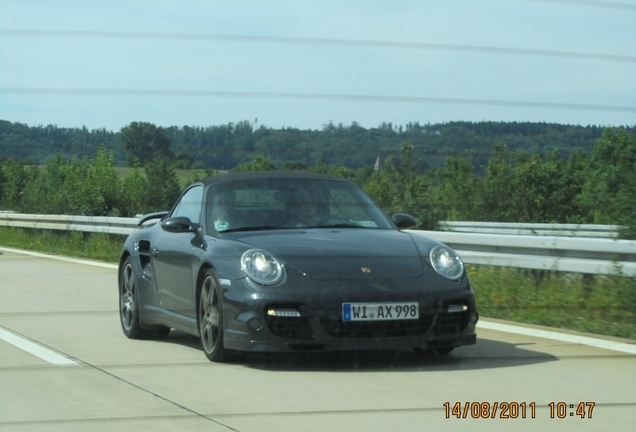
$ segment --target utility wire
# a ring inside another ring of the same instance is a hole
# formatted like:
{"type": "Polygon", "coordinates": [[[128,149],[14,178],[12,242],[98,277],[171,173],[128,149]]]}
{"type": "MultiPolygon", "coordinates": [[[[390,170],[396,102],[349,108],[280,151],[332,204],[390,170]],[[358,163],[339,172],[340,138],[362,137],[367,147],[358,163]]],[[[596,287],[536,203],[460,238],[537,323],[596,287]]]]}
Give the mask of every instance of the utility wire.
{"type": "Polygon", "coordinates": [[[610,2],[587,0],[522,0],[520,1],[543,3],[553,3],[570,5],[575,6],[580,6],[593,7],[614,9],[618,9],[636,11],[636,5],[617,2],[610,2]]]}
{"type": "Polygon", "coordinates": [[[53,96],[57,95],[74,96],[118,96],[165,97],[196,97],[219,98],[246,98],[269,99],[306,100],[383,102],[411,103],[424,104],[444,104],[494,106],[575,110],[625,112],[636,112],[636,107],[599,105],[540,102],[497,100],[424,97],[365,95],[327,94],[301,93],[257,92],[222,91],[180,90],[143,90],[139,89],[51,88],[0,87],[0,94],[53,96]]]}
{"type": "Polygon", "coordinates": [[[394,49],[429,50],[484,53],[514,55],[537,56],[603,61],[625,62],[636,63],[636,56],[548,50],[466,45],[370,40],[342,39],[295,37],[282,37],[181,33],[147,32],[90,31],[54,30],[34,30],[0,29],[0,37],[83,38],[158,40],[207,41],[226,42],[314,45],[343,46],[394,49]]]}

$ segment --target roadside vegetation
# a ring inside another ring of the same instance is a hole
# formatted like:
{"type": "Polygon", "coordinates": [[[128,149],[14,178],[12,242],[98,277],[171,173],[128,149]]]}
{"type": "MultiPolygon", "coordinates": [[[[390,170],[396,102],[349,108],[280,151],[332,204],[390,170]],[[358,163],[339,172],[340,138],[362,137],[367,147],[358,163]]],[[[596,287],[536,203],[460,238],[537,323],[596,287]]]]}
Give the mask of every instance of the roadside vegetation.
{"type": "MultiPolygon", "coordinates": [[[[575,148],[566,155],[556,150],[547,152],[510,150],[506,141],[493,137],[490,156],[479,165],[467,155],[455,154],[448,156],[440,167],[428,168],[418,156],[422,152],[410,141],[404,141],[398,150],[379,160],[379,166],[367,165],[355,169],[344,164],[328,165],[320,159],[311,164],[296,160],[278,163],[264,154],[255,154],[252,159],[233,167],[230,171],[300,170],[332,174],[354,181],[369,193],[387,213],[407,213],[417,217],[419,229],[435,229],[439,220],[460,220],[502,222],[608,224],[624,226],[621,237],[636,239],[636,138],[627,129],[607,128],[595,142],[590,154],[575,148]]],[[[0,160],[0,210],[29,213],[132,217],[137,214],[169,209],[186,185],[198,179],[220,173],[212,169],[187,169],[182,167],[192,164],[192,157],[183,153],[173,156],[168,138],[159,139],[163,130],[146,123],[133,123],[123,129],[119,136],[130,166],[123,168],[115,165],[115,156],[100,146],[94,157],[65,156],[59,153],[41,168],[13,159],[0,160]]]]}
{"type": "Polygon", "coordinates": [[[636,278],[622,276],[618,268],[616,275],[587,275],[549,271],[527,270],[502,267],[480,266],[469,266],[469,274],[475,293],[480,316],[573,330],[636,340],[636,278]]]}
{"type": "Polygon", "coordinates": [[[87,233],[76,231],[60,231],[6,227],[0,227],[0,245],[5,247],[21,249],[58,255],[75,257],[117,263],[126,236],[99,233],[87,233]]]}
{"type": "MultiPolygon", "coordinates": [[[[441,166],[433,167],[421,161],[422,150],[407,139],[395,151],[382,158],[379,170],[370,165],[355,168],[343,164],[329,165],[317,156],[311,164],[301,160],[281,161],[256,152],[251,159],[232,167],[231,171],[300,170],[331,174],[354,181],[366,190],[388,214],[407,213],[417,217],[419,229],[435,229],[439,220],[466,220],[499,222],[586,223],[614,224],[625,227],[620,234],[623,238],[636,238],[636,138],[628,128],[606,128],[594,143],[590,152],[575,148],[566,154],[558,150],[544,152],[523,150],[510,151],[506,140],[493,136],[490,156],[485,159],[459,153],[446,157],[441,166]]],[[[0,210],[27,213],[133,217],[138,214],[169,209],[187,184],[203,177],[218,174],[186,153],[173,154],[165,131],[150,124],[133,122],[119,133],[120,146],[126,153],[127,167],[116,166],[114,154],[101,145],[93,157],[57,155],[42,167],[32,166],[22,160],[0,159],[0,210]]],[[[469,270],[482,316],[636,339],[636,277],[594,276],[504,268],[471,266],[469,270]]],[[[74,232],[70,233],[0,228],[0,245],[107,261],[116,262],[124,239],[120,236],[74,232]]],[[[339,128],[330,128],[330,132],[338,136],[339,128]]]]}

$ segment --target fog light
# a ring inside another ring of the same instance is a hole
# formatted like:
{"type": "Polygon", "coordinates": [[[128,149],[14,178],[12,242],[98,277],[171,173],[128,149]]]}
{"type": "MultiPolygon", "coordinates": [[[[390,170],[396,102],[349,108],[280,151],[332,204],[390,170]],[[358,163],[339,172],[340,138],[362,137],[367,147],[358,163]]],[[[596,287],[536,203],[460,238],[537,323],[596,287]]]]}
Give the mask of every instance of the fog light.
{"type": "Polygon", "coordinates": [[[268,316],[289,317],[301,317],[300,312],[297,311],[293,309],[270,309],[266,312],[268,316]]]}
{"type": "Polygon", "coordinates": [[[247,325],[251,330],[258,330],[262,327],[262,323],[260,319],[256,318],[251,318],[253,319],[248,320],[247,325]]]}
{"type": "Polygon", "coordinates": [[[449,305],[447,311],[449,313],[454,313],[465,312],[467,309],[468,311],[468,306],[464,305],[449,305]]]}
{"type": "Polygon", "coordinates": [[[471,316],[470,319],[471,323],[477,323],[478,319],[478,315],[475,311],[471,316]]]}

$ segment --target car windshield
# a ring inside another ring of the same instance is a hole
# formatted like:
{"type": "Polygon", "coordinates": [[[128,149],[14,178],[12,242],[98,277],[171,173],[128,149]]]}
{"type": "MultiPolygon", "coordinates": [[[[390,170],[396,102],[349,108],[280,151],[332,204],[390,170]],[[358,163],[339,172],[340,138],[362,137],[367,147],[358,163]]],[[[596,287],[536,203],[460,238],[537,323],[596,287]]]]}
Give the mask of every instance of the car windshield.
{"type": "Polygon", "coordinates": [[[289,178],[233,182],[214,185],[208,190],[206,214],[208,232],[231,232],[256,230],[305,228],[318,229],[331,228],[390,229],[394,227],[385,213],[358,187],[350,182],[334,180],[289,178]]]}

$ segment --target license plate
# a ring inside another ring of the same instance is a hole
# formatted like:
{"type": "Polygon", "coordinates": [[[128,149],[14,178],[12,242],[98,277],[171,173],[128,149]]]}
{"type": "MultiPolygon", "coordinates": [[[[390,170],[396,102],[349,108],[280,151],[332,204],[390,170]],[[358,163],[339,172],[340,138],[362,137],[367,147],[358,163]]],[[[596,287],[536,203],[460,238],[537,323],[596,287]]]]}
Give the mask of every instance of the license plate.
{"type": "Polygon", "coordinates": [[[404,303],[344,303],[342,307],[343,321],[347,322],[352,321],[370,321],[397,320],[419,319],[419,307],[417,302],[406,302],[404,303]]]}

